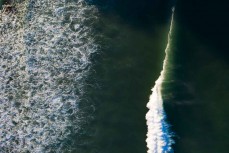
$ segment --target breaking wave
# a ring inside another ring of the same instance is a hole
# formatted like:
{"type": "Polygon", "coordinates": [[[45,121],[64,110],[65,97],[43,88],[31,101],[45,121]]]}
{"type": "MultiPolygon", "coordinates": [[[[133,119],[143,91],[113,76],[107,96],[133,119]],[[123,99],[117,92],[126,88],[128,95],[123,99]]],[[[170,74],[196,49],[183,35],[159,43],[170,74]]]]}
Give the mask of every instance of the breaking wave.
{"type": "Polygon", "coordinates": [[[97,47],[94,43],[91,27],[96,19],[97,9],[93,6],[88,4],[83,0],[60,0],[56,1],[46,0],[26,0],[16,4],[13,12],[6,9],[1,9],[0,32],[0,130],[0,152],[12,152],[16,153],[27,152],[35,153],[54,152],[69,152],[73,146],[69,146],[68,140],[71,134],[76,133],[80,128],[80,122],[82,116],[78,115],[79,110],[78,105],[84,93],[85,78],[88,74],[90,70],[90,55],[95,52],[97,47]]]}
{"type": "Polygon", "coordinates": [[[169,126],[166,122],[166,116],[165,112],[163,108],[162,89],[162,84],[164,80],[167,66],[168,66],[168,52],[170,51],[171,33],[172,35],[173,24],[174,8],[173,11],[170,27],[170,30],[168,36],[168,43],[165,51],[166,55],[163,64],[163,69],[159,77],[155,83],[155,85],[152,89],[152,93],[150,97],[150,99],[147,105],[149,109],[148,113],[146,115],[147,124],[148,128],[147,138],[146,140],[148,149],[148,153],[172,153],[173,151],[171,146],[174,142],[171,137],[172,137],[170,132],[169,131],[169,126]]]}

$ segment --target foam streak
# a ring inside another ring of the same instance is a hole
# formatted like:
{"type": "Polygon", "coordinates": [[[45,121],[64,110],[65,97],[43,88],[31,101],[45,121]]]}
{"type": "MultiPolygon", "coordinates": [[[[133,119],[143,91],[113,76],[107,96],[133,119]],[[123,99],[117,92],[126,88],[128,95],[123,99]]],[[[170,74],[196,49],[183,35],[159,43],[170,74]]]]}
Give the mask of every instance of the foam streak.
{"type": "Polygon", "coordinates": [[[173,11],[168,38],[168,42],[165,51],[166,55],[163,64],[163,68],[159,77],[155,83],[155,85],[152,89],[152,93],[150,97],[150,99],[147,105],[149,109],[148,113],[146,115],[147,124],[148,128],[147,138],[146,140],[148,149],[148,153],[169,153],[173,152],[171,146],[173,143],[173,141],[169,132],[168,125],[166,122],[166,115],[163,108],[162,90],[161,90],[165,75],[166,69],[166,67],[168,63],[168,53],[170,50],[171,35],[173,27],[173,24],[174,8],[173,11]]]}

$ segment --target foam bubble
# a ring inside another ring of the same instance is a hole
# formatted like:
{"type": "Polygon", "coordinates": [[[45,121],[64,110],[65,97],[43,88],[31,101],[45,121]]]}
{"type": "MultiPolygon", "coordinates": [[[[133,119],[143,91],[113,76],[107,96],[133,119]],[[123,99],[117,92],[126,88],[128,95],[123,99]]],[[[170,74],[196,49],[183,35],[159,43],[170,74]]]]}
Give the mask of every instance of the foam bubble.
{"type": "Polygon", "coordinates": [[[80,128],[81,119],[78,115],[80,111],[78,105],[84,93],[84,78],[87,76],[90,69],[90,55],[96,51],[96,46],[91,35],[91,26],[96,19],[96,8],[87,4],[82,0],[77,1],[71,0],[54,1],[44,0],[34,1],[36,0],[28,0],[15,5],[18,11],[17,14],[13,13],[2,13],[0,24],[0,31],[1,35],[0,42],[0,50],[1,54],[0,63],[0,152],[31,152],[35,153],[54,152],[62,152],[67,147],[69,151],[74,146],[67,146],[65,142],[70,140],[67,138],[72,134],[76,133],[80,128]],[[72,23],[75,28],[71,28],[72,23]]]}
{"type": "Polygon", "coordinates": [[[171,33],[172,33],[173,25],[173,20],[174,10],[175,10],[173,7],[173,12],[171,21],[170,30],[168,36],[168,43],[165,51],[166,55],[163,64],[163,69],[159,77],[155,83],[155,86],[153,87],[149,102],[148,101],[147,106],[149,109],[148,113],[146,115],[147,124],[148,128],[147,138],[146,140],[148,149],[148,153],[172,153],[173,151],[171,145],[175,142],[172,140],[172,136],[169,130],[169,126],[166,121],[166,115],[164,110],[163,108],[162,89],[161,91],[163,81],[165,76],[168,63],[168,53],[170,49],[171,33]]]}

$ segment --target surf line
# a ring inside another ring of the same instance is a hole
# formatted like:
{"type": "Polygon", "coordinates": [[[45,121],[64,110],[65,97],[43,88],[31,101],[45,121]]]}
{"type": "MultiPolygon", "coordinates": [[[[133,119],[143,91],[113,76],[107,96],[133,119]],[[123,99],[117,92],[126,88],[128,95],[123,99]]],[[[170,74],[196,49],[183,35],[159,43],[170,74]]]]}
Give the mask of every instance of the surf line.
{"type": "Polygon", "coordinates": [[[168,64],[168,53],[170,50],[171,36],[173,28],[174,13],[175,9],[174,7],[172,10],[172,14],[169,32],[168,37],[168,42],[165,51],[165,58],[163,62],[163,68],[158,79],[156,81],[154,87],[150,90],[152,90],[152,94],[151,95],[148,104],[147,102],[147,107],[149,110],[146,115],[147,124],[148,128],[147,138],[146,140],[148,149],[147,153],[173,153],[173,150],[171,146],[174,142],[171,134],[169,131],[169,126],[166,121],[166,116],[165,112],[163,108],[162,87],[162,84],[164,80],[167,66],[168,64]]]}

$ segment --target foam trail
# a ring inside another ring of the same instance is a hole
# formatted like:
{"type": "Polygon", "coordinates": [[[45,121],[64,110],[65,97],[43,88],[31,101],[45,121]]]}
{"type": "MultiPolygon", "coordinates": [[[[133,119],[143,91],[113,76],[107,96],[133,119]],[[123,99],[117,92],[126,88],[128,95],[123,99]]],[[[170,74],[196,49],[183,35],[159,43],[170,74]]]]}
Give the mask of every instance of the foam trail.
{"type": "Polygon", "coordinates": [[[151,94],[149,102],[148,101],[147,106],[149,109],[148,113],[146,115],[147,124],[148,128],[147,138],[146,140],[148,149],[148,153],[172,153],[173,151],[171,146],[173,143],[173,141],[169,132],[168,125],[166,122],[166,116],[163,107],[162,90],[162,83],[163,83],[166,71],[166,67],[168,63],[168,53],[170,50],[171,35],[173,27],[173,21],[174,11],[175,9],[173,8],[172,18],[171,21],[170,28],[168,36],[168,42],[165,51],[166,55],[163,64],[163,68],[159,77],[155,83],[155,85],[152,89],[152,94],[151,94]]]}
{"type": "Polygon", "coordinates": [[[94,43],[91,27],[96,19],[96,8],[88,4],[83,0],[59,0],[55,1],[49,0],[23,0],[15,4],[15,12],[5,12],[1,9],[0,24],[0,153],[7,153],[11,152],[16,153],[29,153],[70,152],[74,147],[69,137],[79,132],[81,121],[85,119],[80,114],[81,110],[78,109],[78,105],[81,100],[84,93],[85,78],[88,74],[90,70],[90,55],[95,52],[97,47],[94,43]]]}

